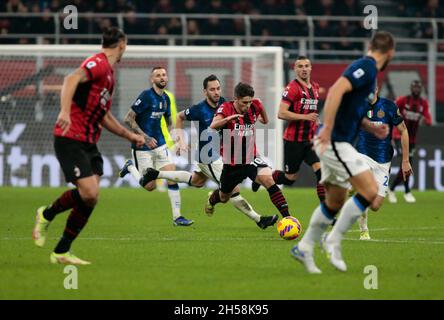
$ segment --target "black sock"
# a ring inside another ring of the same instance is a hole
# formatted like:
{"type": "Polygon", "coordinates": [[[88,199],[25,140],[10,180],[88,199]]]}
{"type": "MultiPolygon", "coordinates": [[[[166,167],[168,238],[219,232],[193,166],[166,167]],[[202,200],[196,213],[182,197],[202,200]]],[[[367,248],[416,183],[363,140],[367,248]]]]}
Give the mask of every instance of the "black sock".
{"type": "Polygon", "coordinates": [[[70,214],[67,221],[63,234],[54,251],[56,254],[65,253],[69,251],[72,243],[77,237],[86,224],[94,208],[87,206],[81,199],[81,203],[76,204],[70,214]]]}
{"type": "Polygon", "coordinates": [[[66,191],[57,199],[49,206],[44,210],[43,215],[46,220],[51,221],[55,218],[56,215],[69,209],[74,208],[75,204],[81,201],[80,195],[78,189],[74,189],[66,191]]]}
{"type": "Polygon", "coordinates": [[[276,184],[283,185],[281,184],[289,186],[293,184],[296,181],[286,178],[286,177],[284,172],[279,170],[275,170],[272,175],[273,178],[276,184]]]}
{"type": "Polygon", "coordinates": [[[221,202],[220,198],[219,189],[215,190],[214,190],[210,197],[209,201],[212,206],[216,205],[217,203],[221,202]]]}
{"type": "Polygon", "coordinates": [[[411,191],[410,189],[409,182],[409,178],[408,176],[404,182],[405,192],[405,193],[409,193],[411,191]]]}
{"type": "Polygon", "coordinates": [[[320,183],[321,177],[321,169],[319,169],[315,172],[317,183],[316,189],[318,197],[321,203],[325,201],[325,189],[324,185],[320,183]]]}
{"type": "Polygon", "coordinates": [[[289,211],[288,205],[285,198],[282,193],[278,186],[275,184],[268,189],[267,190],[269,194],[269,195],[272,202],[279,211],[283,217],[285,217],[290,216],[289,211]]]}
{"type": "Polygon", "coordinates": [[[391,191],[395,191],[394,190],[399,183],[403,180],[402,173],[402,169],[400,168],[397,175],[396,176],[391,185],[390,188],[391,191]]]}

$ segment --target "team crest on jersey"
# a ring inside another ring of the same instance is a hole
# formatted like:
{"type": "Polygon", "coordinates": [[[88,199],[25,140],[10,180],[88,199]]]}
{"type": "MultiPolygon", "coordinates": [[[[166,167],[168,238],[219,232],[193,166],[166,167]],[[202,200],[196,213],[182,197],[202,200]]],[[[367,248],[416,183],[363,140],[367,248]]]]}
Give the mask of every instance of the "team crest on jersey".
{"type": "Polygon", "coordinates": [[[369,110],[367,113],[367,117],[371,119],[373,116],[373,110],[369,110]]]}
{"type": "Polygon", "coordinates": [[[400,116],[401,116],[401,114],[399,108],[397,108],[397,115],[400,116]]]}
{"type": "Polygon", "coordinates": [[[385,114],[386,113],[382,110],[379,110],[377,113],[377,117],[380,118],[384,118],[385,114]]]}

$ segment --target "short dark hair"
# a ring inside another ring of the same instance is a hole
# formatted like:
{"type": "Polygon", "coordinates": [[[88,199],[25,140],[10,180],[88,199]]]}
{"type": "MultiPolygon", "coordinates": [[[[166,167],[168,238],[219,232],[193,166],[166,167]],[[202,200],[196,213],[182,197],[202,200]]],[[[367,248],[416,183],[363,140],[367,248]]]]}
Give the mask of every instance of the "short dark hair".
{"type": "Polygon", "coordinates": [[[254,91],[253,87],[250,85],[245,83],[239,82],[236,86],[234,90],[234,94],[236,98],[242,98],[247,96],[254,97],[255,92],[254,91]]]}
{"type": "Polygon", "coordinates": [[[113,27],[108,28],[103,32],[102,37],[102,48],[114,48],[118,46],[119,41],[124,40],[126,39],[126,35],[122,30],[117,27],[113,26],[113,27]]]}
{"type": "Polygon", "coordinates": [[[217,81],[221,82],[220,81],[217,77],[216,75],[212,74],[210,75],[203,80],[203,89],[207,89],[208,85],[208,82],[213,81],[217,81]]]}
{"type": "Polygon", "coordinates": [[[391,50],[395,48],[395,43],[393,35],[389,32],[385,31],[377,31],[373,36],[370,42],[370,50],[373,51],[379,51],[382,53],[386,53],[391,50]]]}
{"type": "Polygon", "coordinates": [[[307,57],[302,55],[299,55],[296,59],[295,61],[300,60],[311,60],[307,57]]]}
{"type": "Polygon", "coordinates": [[[152,73],[157,70],[162,69],[166,70],[166,68],[161,66],[155,66],[154,68],[153,66],[151,73],[152,73]]]}

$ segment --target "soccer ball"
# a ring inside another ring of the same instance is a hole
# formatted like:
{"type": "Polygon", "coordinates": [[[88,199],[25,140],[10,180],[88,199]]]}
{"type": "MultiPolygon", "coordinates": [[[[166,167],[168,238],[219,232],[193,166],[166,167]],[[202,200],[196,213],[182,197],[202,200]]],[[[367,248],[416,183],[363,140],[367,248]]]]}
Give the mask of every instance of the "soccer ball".
{"type": "Polygon", "coordinates": [[[286,240],[293,240],[297,238],[300,234],[302,230],[301,224],[300,223],[297,218],[290,216],[286,217],[285,217],[278,222],[277,229],[279,233],[280,237],[286,240]]]}

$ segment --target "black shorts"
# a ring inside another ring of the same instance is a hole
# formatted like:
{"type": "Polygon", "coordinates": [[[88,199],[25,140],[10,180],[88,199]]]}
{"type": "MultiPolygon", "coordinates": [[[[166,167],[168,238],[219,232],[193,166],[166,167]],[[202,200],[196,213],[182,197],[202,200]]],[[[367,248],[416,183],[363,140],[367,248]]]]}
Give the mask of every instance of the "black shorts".
{"type": "Polygon", "coordinates": [[[303,160],[307,165],[311,166],[315,163],[320,161],[318,157],[313,149],[313,144],[310,142],[302,142],[288,141],[284,140],[284,163],[285,173],[293,174],[298,172],[303,160]]]}
{"type": "Polygon", "coordinates": [[[93,144],[56,136],[54,142],[55,153],[64,174],[66,182],[73,182],[78,179],[96,175],[103,176],[103,160],[96,144],[93,144]]]}
{"type": "MultiPolygon", "coordinates": [[[[399,156],[399,158],[402,154],[402,147],[401,140],[399,139],[395,139],[394,142],[397,156],[399,156]]],[[[409,158],[413,158],[414,155],[416,150],[415,147],[416,145],[412,143],[409,143],[409,158]]]]}
{"type": "Polygon", "coordinates": [[[220,179],[220,190],[224,193],[228,194],[232,192],[235,187],[245,179],[248,177],[253,181],[255,180],[258,173],[259,168],[269,167],[264,161],[257,157],[251,164],[243,165],[230,165],[224,164],[223,167],[220,179]]]}

